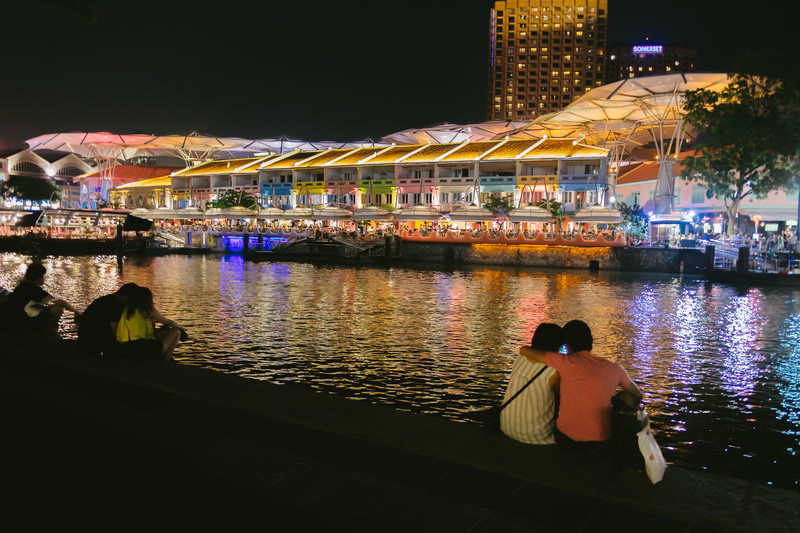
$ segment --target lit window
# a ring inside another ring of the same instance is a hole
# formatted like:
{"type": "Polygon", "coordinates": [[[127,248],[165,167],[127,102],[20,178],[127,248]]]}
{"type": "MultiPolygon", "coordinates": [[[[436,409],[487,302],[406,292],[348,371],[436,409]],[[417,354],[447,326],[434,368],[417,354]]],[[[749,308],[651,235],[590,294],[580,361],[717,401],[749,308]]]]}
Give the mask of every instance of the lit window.
{"type": "Polygon", "coordinates": [[[648,71],[652,72],[653,68],[652,67],[648,67],[648,71]]]}
{"type": "Polygon", "coordinates": [[[639,72],[643,71],[643,67],[641,66],[639,66],[638,69],[639,72]]]}
{"type": "Polygon", "coordinates": [[[521,70],[526,68],[526,64],[524,63],[519,63],[518,65],[518,69],[522,69],[521,70]]]}

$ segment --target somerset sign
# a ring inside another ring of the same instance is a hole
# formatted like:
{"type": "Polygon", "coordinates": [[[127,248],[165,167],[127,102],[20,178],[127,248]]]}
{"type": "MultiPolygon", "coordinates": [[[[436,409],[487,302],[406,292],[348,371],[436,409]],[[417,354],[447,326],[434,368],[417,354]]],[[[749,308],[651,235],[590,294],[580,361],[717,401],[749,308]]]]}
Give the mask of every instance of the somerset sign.
{"type": "Polygon", "coordinates": [[[633,54],[656,54],[663,53],[663,45],[634,45],[633,48],[633,54]]]}

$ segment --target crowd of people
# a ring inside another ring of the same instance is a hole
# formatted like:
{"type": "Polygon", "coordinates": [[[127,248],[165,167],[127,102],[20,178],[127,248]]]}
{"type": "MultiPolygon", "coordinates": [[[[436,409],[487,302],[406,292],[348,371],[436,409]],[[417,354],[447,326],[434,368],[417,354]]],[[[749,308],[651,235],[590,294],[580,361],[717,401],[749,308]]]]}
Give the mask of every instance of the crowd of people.
{"type": "Polygon", "coordinates": [[[20,339],[42,336],[59,338],[58,327],[64,311],[72,312],[78,325],[78,346],[83,353],[96,356],[124,356],[142,359],[158,359],[169,360],[178,342],[189,337],[186,328],[164,316],[155,308],[151,289],[127,282],[114,293],[97,298],[82,312],[66,301],[49,294],[44,288],[46,269],[41,263],[32,263],[27,269],[23,278],[13,291],[0,290],[0,327],[20,339]]]}
{"type": "Polygon", "coordinates": [[[638,405],[643,395],[622,366],[592,353],[593,339],[589,325],[579,320],[572,320],[562,327],[549,323],[542,323],[536,329],[530,346],[523,346],[514,364],[503,403],[522,390],[501,412],[501,429],[505,435],[522,442],[533,444],[555,444],[570,452],[611,453],[612,423],[612,399],[619,394],[629,405],[638,405]],[[566,346],[566,355],[559,351],[566,346]]]}

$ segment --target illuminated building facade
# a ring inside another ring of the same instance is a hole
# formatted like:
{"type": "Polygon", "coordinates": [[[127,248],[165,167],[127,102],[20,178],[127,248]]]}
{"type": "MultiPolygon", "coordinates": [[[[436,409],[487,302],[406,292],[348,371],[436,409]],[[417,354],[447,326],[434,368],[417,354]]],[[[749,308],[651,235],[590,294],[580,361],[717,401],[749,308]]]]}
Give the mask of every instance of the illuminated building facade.
{"type": "Polygon", "coordinates": [[[487,116],[491,120],[530,120],[544,114],[559,110],[588,91],[604,83],[608,0],[498,0],[491,11],[489,73],[487,116]]]}
{"type": "Polygon", "coordinates": [[[697,58],[697,51],[682,45],[664,45],[647,42],[639,44],[610,44],[606,53],[606,82],[611,83],[620,79],[685,72],[694,72],[697,58]]]}
{"type": "Polygon", "coordinates": [[[171,208],[202,207],[228,190],[244,191],[258,198],[262,208],[275,207],[282,209],[313,205],[318,207],[333,204],[351,209],[366,206],[378,206],[390,209],[418,206],[430,206],[444,213],[467,203],[485,204],[491,197],[503,199],[515,205],[543,200],[544,196],[560,201],[567,213],[601,201],[598,192],[603,190],[607,180],[608,150],[571,140],[545,137],[533,139],[478,141],[303,151],[240,159],[208,161],[163,177],[119,186],[111,191],[112,203],[126,207],[164,207],[171,208]]]}

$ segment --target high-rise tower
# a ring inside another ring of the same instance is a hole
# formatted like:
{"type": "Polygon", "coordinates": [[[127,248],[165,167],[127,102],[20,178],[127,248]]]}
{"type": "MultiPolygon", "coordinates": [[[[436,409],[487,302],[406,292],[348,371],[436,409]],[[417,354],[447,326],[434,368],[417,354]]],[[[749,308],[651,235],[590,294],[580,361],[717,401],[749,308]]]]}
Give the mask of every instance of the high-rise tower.
{"type": "Polygon", "coordinates": [[[543,114],[559,110],[589,90],[604,83],[607,8],[608,0],[508,0],[496,2],[491,12],[489,78],[487,115],[490,120],[529,120],[543,114]]]}

